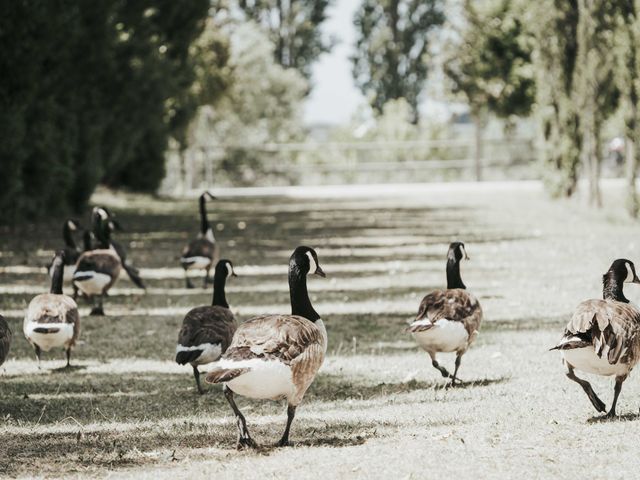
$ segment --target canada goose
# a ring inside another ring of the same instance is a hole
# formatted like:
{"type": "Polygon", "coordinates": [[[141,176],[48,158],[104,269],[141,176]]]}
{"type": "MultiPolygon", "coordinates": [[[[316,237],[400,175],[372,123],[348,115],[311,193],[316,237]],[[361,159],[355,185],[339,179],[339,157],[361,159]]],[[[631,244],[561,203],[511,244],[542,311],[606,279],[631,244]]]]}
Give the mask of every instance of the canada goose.
{"type": "Polygon", "coordinates": [[[297,408],[323,362],[327,347],[327,334],[322,320],[314,309],[308,296],[306,276],[311,273],[324,277],[324,273],[319,265],[316,252],[309,247],[301,246],[296,248],[290,259],[288,274],[292,315],[265,315],[252,318],[239,326],[229,347],[206,378],[207,383],[224,383],[223,391],[236,417],[239,430],[237,449],[257,446],[248,432],[245,419],[234,401],[234,393],[257,399],[275,399],[286,398],[288,403],[286,427],[278,446],[289,446],[289,432],[297,408]]]}
{"type": "Polygon", "coordinates": [[[611,408],[605,416],[609,418],[615,416],[615,408],[623,383],[640,358],[640,309],[623,296],[623,282],[640,283],[633,263],[625,259],[616,259],[603,276],[603,300],[597,299],[586,300],[579,304],[567,326],[559,344],[550,350],[561,350],[563,362],[567,370],[566,376],[581,386],[598,412],[605,412],[605,405],[596,395],[588,381],[579,378],[574,374],[574,369],[593,374],[604,376],[615,376],[614,396],[611,408]]]}
{"type": "MultiPolygon", "coordinates": [[[[65,244],[64,253],[65,253],[64,276],[64,280],[69,282],[72,280],[75,269],[76,263],[81,253],[77,246],[73,236],[74,232],[81,228],[79,223],[73,219],[67,219],[63,225],[63,237],[65,244]]],[[[52,262],[48,267],[48,272],[51,277],[53,276],[52,262]]]]}
{"type": "Polygon", "coordinates": [[[8,324],[2,315],[0,315],[0,366],[4,363],[8,355],[10,348],[12,337],[12,332],[8,324]]]}
{"type": "Polygon", "coordinates": [[[71,349],[75,344],[79,334],[80,326],[80,320],[76,303],[72,298],[62,293],[64,260],[65,251],[60,251],[55,254],[52,267],[54,271],[51,282],[50,293],[40,294],[33,298],[29,304],[23,325],[24,335],[34,348],[39,364],[42,350],[47,351],[56,347],[63,347],[66,351],[67,367],[70,363],[71,349]]]}
{"type": "MultiPolygon", "coordinates": [[[[114,218],[114,214],[104,207],[95,206],[92,212],[92,222],[94,231],[94,235],[98,235],[97,230],[101,229],[102,222],[106,224],[111,234],[117,230],[123,231],[123,229],[119,222],[114,218]]],[[[120,243],[110,238],[109,241],[115,250],[120,259],[123,268],[133,283],[140,288],[147,289],[139,273],[139,270],[128,261],[125,247],[120,243]]]]}
{"type": "Polygon", "coordinates": [[[116,281],[121,271],[121,260],[110,241],[110,228],[103,220],[95,238],[98,242],[97,248],[86,251],[79,258],[73,279],[74,283],[85,296],[93,300],[94,304],[90,315],[104,315],[103,304],[103,297],[116,281]]]}
{"type": "Polygon", "coordinates": [[[468,258],[463,242],[452,242],[449,247],[446,266],[447,284],[447,290],[436,290],[425,296],[421,302],[417,316],[407,329],[413,336],[422,349],[426,351],[431,358],[433,367],[439,370],[443,377],[451,377],[451,386],[455,385],[462,356],[477,337],[482,318],[482,310],[478,301],[474,296],[467,292],[460,275],[460,260],[468,258]],[[452,376],[443,366],[438,363],[435,355],[439,352],[456,352],[455,370],[452,376]]]}
{"type": "Polygon", "coordinates": [[[206,191],[199,196],[199,205],[201,224],[200,231],[196,239],[190,242],[183,250],[180,262],[185,272],[186,288],[193,288],[193,285],[188,276],[188,270],[205,270],[204,285],[205,289],[209,280],[209,272],[212,265],[217,262],[218,252],[218,247],[215,241],[214,234],[207,217],[206,206],[206,198],[213,200],[217,198],[206,191]]]}
{"type": "Polygon", "coordinates": [[[220,260],[216,266],[214,274],[213,300],[211,306],[200,306],[189,311],[184,318],[179,334],[176,350],[176,362],[182,366],[188,363],[192,365],[197,388],[200,394],[204,393],[200,382],[198,366],[217,361],[229,346],[237,326],[234,316],[230,309],[225,296],[225,284],[228,277],[236,275],[230,260],[220,260]]]}

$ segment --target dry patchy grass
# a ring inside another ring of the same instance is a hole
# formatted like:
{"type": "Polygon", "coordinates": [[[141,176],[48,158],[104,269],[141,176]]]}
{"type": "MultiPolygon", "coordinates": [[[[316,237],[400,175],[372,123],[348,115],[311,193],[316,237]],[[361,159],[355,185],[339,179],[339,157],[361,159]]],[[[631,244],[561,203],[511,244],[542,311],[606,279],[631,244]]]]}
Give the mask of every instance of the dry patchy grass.
{"type": "MultiPolygon", "coordinates": [[[[549,203],[535,184],[507,189],[455,186],[445,195],[426,187],[423,195],[340,199],[232,198],[214,203],[212,211],[224,257],[232,259],[242,276],[229,284],[228,297],[241,320],[262,310],[287,311],[286,258],[298,243],[316,246],[328,280],[313,280],[309,287],[317,308],[327,323],[330,342],[328,359],[299,410],[292,432],[293,448],[273,448],[285,424],[285,406],[279,402],[239,401],[255,438],[264,446],[257,452],[235,452],[235,424],[219,388],[208,386],[206,396],[196,396],[190,371],[171,362],[178,328],[185,309],[210,302],[210,291],[185,291],[177,261],[181,246],[198,229],[195,202],[153,200],[146,197],[97,195],[117,210],[126,231],[118,237],[129,245],[130,256],[147,274],[149,289],[145,295],[122,278],[106,303],[107,318],[83,317],[81,340],[73,355],[74,369],[63,370],[62,352],[49,352],[40,371],[21,332],[21,315],[32,295],[47,288],[47,277],[38,271],[58,244],[59,220],[0,231],[0,312],[7,314],[15,335],[10,358],[0,372],[0,476],[98,476],[166,478],[225,478],[318,477],[417,478],[445,476],[489,478],[571,476],[629,478],[637,461],[639,384],[633,376],[624,384],[617,420],[600,422],[581,389],[565,379],[557,354],[546,351],[557,340],[567,316],[581,299],[600,295],[599,277],[614,257],[640,258],[636,227],[610,211],[600,214],[585,211],[577,202],[549,203]],[[443,260],[449,240],[464,239],[472,260],[463,266],[465,282],[482,302],[486,317],[479,340],[463,359],[461,388],[449,388],[403,330],[425,292],[444,283],[443,260]]],[[[613,385],[599,378],[593,384],[609,403],[613,385]]],[[[639,297],[631,285],[628,297],[639,297]]]]}

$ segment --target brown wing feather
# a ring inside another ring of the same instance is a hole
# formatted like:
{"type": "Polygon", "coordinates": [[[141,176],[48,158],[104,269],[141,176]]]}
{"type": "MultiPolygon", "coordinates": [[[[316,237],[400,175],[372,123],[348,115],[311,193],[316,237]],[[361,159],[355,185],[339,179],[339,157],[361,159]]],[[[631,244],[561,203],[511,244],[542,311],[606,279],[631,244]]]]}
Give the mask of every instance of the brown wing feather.
{"type": "Polygon", "coordinates": [[[445,290],[437,290],[424,297],[420,305],[416,320],[427,318],[433,322],[442,319],[447,319],[453,321],[459,321],[463,322],[467,331],[470,335],[479,329],[482,318],[482,310],[478,301],[475,296],[462,289],[449,289],[445,290]]]}
{"type": "MultiPolygon", "coordinates": [[[[599,357],[606,355],[608,362],[614,364],[621,360],[626,363],[630,355],[636,358],[640,358],[640,310],[632,304],[608,300],[593,299],[582,302],[575,311],[565,330],[564,339],[576,338],[576,342],[592,345],[599,357]]],[[[560,343],[571,349],[571,343],[560,343]]]]}
{"type": "Polygon", "coordinates": [[[243,360],[254,358],[277,359],[289,365],[311,346],[323,345],[323,339],[320,331],[314,323],[305,318],[292,315],[267,315],[252,318],[238,327],[231,344],[223,356],[224,359],[243,360]]]}
{"type": "Polygon", "coordinates": [[[220,343],[223,353],[229,347],[234,333],[237,327],[233,314],[229,309],[219,306],[202,306],[190,310],[185,317],[178,338],[178,344],[185,346],[195,346],[207,343],[220,343]]]}

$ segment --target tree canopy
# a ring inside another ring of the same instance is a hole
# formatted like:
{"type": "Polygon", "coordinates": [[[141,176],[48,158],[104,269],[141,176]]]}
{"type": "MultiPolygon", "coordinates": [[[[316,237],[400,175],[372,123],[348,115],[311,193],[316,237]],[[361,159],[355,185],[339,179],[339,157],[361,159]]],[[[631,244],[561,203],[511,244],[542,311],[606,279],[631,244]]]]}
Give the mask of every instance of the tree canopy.
{"type": "Polygon", "coordinates": [[[195,0],[187,3],[168,0],[142,0],[134,3],[121,0],[98,0],[91,2],[25,0],[16,2],[3,2],[0,6],[0,97],[0,124],[4,138],[0,145],[0,162],[3,172],[0,176],[0,222],[12,221],[20,217],[33,218],[53,213],[82,210],[98,182],[152,192],[164,176],[164,153],[169,136],[181,137],[195,111],[196,55],[191,45],[202,33],[210,5],[207,0],[195,0]]]}
{"type": "Polygon", "coordinates": [[[356,52],[352,59],[353,65],[353,76],[357,85],[368,98],[372,107],[380,114],[387,100],[405,98],[413,110],[414,123],[418,121],[419,115],[418,110],[419,96],[423,89],[429,70],[429,52],[431,35],[445,20],[442,0],[364,0],[354,19],[357,32],[356,52]]]}

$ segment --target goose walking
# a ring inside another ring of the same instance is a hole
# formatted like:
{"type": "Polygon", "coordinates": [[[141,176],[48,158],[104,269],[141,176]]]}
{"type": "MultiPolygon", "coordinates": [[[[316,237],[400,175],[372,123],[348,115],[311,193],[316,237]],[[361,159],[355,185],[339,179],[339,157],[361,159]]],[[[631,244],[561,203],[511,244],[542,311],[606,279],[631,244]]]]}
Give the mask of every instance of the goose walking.
{"type": "Polygon", "coordinates": [[[212,265],[217,262],[218,252],[218,246],[215,241],[213,231],[209,223],[206,210],[206,198],[214,200],[216,198],[206,191],[199,196],[199,206],[201,225],[200,231],[197,237],[186,246],[184,248],[181,255],[180,262],[185,272],[186,288],[195,288],[188,276],[188,270],[205,270],[204,285],[205,289],[209,280],[209,272],[212,265]]]}
{"type": "Polygon", "coordinates": [[[603,299],[593,299],[584,301],[578,305],[564,332],[562,339],[552,350],[560,350],[566,370],[567,377],[580,385],[597,411],[606,412],[606,406],[593,390],[589,382],[576,376],[575,370],[597,375],[615,377],[614,396],[611,407],[605,417],[614,418],[617,402],[623,383],[640,358],[640,309],[629,301],[623,294],[623,283],[640,283],[633,263],[625,259],[616,259],[603,277],[603,299]]]}
{"type": "Polygon", "coordinates": [[[289,284],[292,315],[265,315],[254,317],[239,326],[228,349],[206,378],[207,383],[224,383],[223,391],[236,417],[239,433],[237,448],[257,447],[248,431],[245,418],[235,403],[234,394],[259,399],[277,399],[286,398],[288,403],[286,427],[278,445],[283,446],[289,445],[290,428],[297,408],[315,377],[324,360],[327,347],[327,334],[322,320],[311,304],[307,290],[307,274],[325,275],[319,264],[316,252],[309,247],[299,246],[292,254],[289,265],[289,284]]]}
{"type": "Polygon", "coordinates": [[[67,368],[70,364],[71,350],[77,340],[80,329],[80,319],[76,303],[72,298],[62,293],[64,260],[65,251],[60,251],[55,254],[52,267],[53,271],[50,293],[41,294],[33,298],[29,304],[23,325],[24,334],[26,338],[33,347],[39,364],[42,351],[48,351],[53,348],[64,348],[66,352],[67,368]]]}
{"type": "Polygon", "coordinates": [[[74,285],[88,298],[94,302],[90,315],[104,315],[103,298],[116,281],[120,273],[122,265],[119,256],[110,241],[110,235],[111,229],[105,221],[100,221],[100,227],[96,231],[97,248],[91,245],[91,250],[85,251],[79,258],[73,278],[74,285]]]}
{"type": "Polygon", "coordinates": [[[198,366],[217,361],[229,346],[237,326],[234,316],[230,309],[226,299],[225,286],[227,279],[231,276],[236,276],[231,261],[222,259],[217,263],[214,274],[213,299],[211,306],[200,306],[189,311],[184,318],[178,337],[178,343],[176,349],[176,362],[181,365],[191,364],[198,392],[203,395],[198,366]]]}
{"type": "MultiPolygon", "coordinates": [[[[63,238],[65,243],[64,254],[65,252],[64,269],[64,281],[71,282],[75,271],[76,263],[81,253],[75,241],[73,234],[80,228],[80,224],[74,219],[67,219],[63,225],[63,238]]],[[[53,271],[52,267],[53,263],[48,266],[48,272],[51,277],[53,276],[53,271]]]]}
{"type": "Polygon", "coordinates": [[[0,316],[0,366],[4,363],[8,356],[12,339],[12,332],[7,322],[1,314],[0,316]]]}
{"type": "Polygon", "coordinates": [[[436,290],[425,296],[421,302],[417,316],[407,329],[413,336],[421,348],[427,352],[431,358],[433,367],[440,371],[443,377],[451,377],[451,386],[455,385],[462,357],[476,338],[482,319],[482,310],[477,299],[467,291],[460,274],[460,262],[464,259],[468,259],[463,242],[452,242],[449,247],[446,266],[447,290],[436,290]],[[440,365],[435,356],[440,352],[456,352],[455,371],[452,376],[446,368],[440,365]]]}
{"type": "MultiPolygon", "coordinates": [[[[109,242],[116,252],[121,262],[122,267],[125,271],[132,282],[138,287],[142,289],[147,289],[140,275],[139,271],[127,258],[127,252],[124,246],[110,237],[109,242]]],[[[94,235],[98,235],[97,231],[101,229],[104,222],[108,227],[110,234],[117,230],[122,231],[123,229],[119,222],[115,218],[112,212],[103,207],[95,206],[92,215],[93,221],[94,235]]]]}

